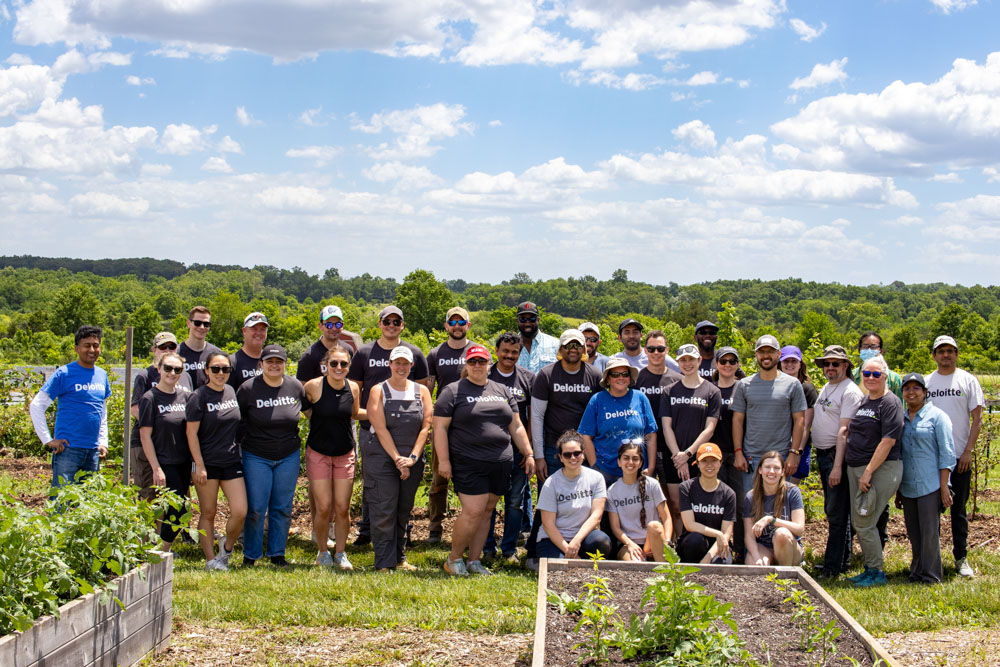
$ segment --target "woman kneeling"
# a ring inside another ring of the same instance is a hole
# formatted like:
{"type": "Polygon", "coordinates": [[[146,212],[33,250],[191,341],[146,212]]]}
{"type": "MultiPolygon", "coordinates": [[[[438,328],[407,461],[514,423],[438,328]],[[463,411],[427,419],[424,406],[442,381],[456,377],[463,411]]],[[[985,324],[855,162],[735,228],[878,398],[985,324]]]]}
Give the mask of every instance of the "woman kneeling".
{"type": "Polygon", "coordinates": [[[744,497],[744,531],[747,553],[746,564],[794,566],[801,563],[803,554],[801,539],[805,525],[805,513],[803,500],[798,487],[786,481],[783,460],[779,452],[772,450],[763,455],[758,465],[752,490],[744,497]]]}
{"type": "Polygon", "coordinates": [[[619,446],[618,461],[624,475],[609,488],[607,509],[611,530],[622,546],[618,553],[618,560],[645,560],[664,561],[664,545],[673,531],[665,496],[657,480],[641,473],[643,461],[641,447],[638,443],[628,442],[619,446]],[[646,522],[651,515],[654,520],[646,522]]]}

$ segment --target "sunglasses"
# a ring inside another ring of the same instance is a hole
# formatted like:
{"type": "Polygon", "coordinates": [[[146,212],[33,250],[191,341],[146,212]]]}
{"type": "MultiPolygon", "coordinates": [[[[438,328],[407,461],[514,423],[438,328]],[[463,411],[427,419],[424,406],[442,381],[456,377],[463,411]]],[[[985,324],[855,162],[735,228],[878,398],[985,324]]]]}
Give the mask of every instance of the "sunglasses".
{"type": "Polygon", "coordinates": [[[630,371],[610,371],[607,375],[611,378],[621,378],[628,377],[631,375],[630,371]]]}
{"type": "Polygon", "coordinates": [[[165,351],[169,350],[170,351],[176,350],[178,346],[174,343],[166,343],[157,347],[158,350],[165,351]]]}
{"type": "Polygon", "coordinates": [[[323,325],[327,330],[335,329],[339,329],[343,328],[344,324],[343,322],[324,322],[323,325]]]}
{"type": "Polygon", "coordinates": [[[479,357],[466,360],[466,365],[485,365],[490,362],[486,359],[481,358],[479,357]]]}
{"type": "Polygon", "coordinates": [[[838,361],[822,361],[820,365],[824,368],[829,367],[835,368],[839,368],[842,362],[838,361]]]}
{"type": "Polygon", "coordinates": [[[538,317],[534,315],[519,315],[517,318],[518,322],[523,323],[533,323],[538,321],[538,317]]]}
{"type": "Polygon", "coordinates": [[[381,323],[385,326],[396,327],[402,326],[403,320],[401,319],[383,319],[381,323]]]}
{"type": "Polygon", "coordinates": [[[715,362],[719,365],[729,365],[736,366],[740,363],[735,359],[728,359],[724,358],[720,359],[715,362]]]}
{"type": "Polygon", "coordinates": [[[448,320],[447,323],[450,326],[462,326],[467,325],[468,321],[464,319],[455,319],[451,320],[448,320]]]}
{"type": "Polygon", "coordinates": [[[197,327],[210,328],[212,323],[209,321],[194,320],[190,320],[194,327],[199,328],[197,327]]]}
{"type": "Polygon", "coordinates": [[[863,370],[862,373],[863,377],[867,378],[872,377],[876,379],[880,378],[884,374],[880,371],[873,371],[863,370]]]}
{"type": "Polygon", "coordinates": [[[230,366],[212,366],[208,369],[214,374],[229,374],[232,370],[230,366]]]}
{"type": "Polygon", "coordinates": [[[575,341],[572,341],[563,346],[567,350],[579,350],[584,349],[582,345],[575,341]]]}
{"type": "Polygon", "coordinates": [[[184,367],[167,365],[162,365],[162,370],[164,374],[172,373],[178,375],[184,372],[184,367]]]}
{"type": "Polygon", "coordinates": [[[346,361],[340,360],[338,361],[330,361],[326,362],[328,368],[349,368],[351,361],[346,361]]]}
{"type": "Polygon", "coordinates": [[[582,450],[577,450],[575,451],[565,451],[560,454],[561,458],[566,459],[572,459],[582,457],[584,453],[582,450]]]}
{"type": "Polygon", "coordinates": [[[647,346],[646,348],[647,352],[652,353],[663,353],[667,350],[666,346],[647,346]]]}
{"type": "Polygon", "coordinates": [[[598,342],[600,340],[599,337],[589,336],[588,336],[584,338],[587,342],[594,343],[598,342]]]}

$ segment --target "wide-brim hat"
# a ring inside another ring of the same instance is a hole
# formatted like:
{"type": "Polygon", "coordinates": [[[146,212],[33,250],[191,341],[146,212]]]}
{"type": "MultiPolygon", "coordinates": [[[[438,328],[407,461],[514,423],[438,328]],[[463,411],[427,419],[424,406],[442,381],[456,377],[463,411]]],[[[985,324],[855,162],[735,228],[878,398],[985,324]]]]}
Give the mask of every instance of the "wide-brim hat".
{"type": "Polygon", "coordinates": [[[627,368],[630,372],[630,384],[634,384],[637,378],[638,373],[638,369],[630,365],[627,360],[621,358],[612,357],[608,361],[603,372],[602,378],[600,383],[602,387],[608,388],[609,372],[617,368],[627,368]]]}
{"type": "Polygon", "coordinates": [[[821,357],[816,357],[812,360],[818,365],[825,360],[834,360],[847,362],[848,366],[852,368],[853,364],[845,349],[840,345],[829,345],[824,348],[824,353],[821,357]]]}

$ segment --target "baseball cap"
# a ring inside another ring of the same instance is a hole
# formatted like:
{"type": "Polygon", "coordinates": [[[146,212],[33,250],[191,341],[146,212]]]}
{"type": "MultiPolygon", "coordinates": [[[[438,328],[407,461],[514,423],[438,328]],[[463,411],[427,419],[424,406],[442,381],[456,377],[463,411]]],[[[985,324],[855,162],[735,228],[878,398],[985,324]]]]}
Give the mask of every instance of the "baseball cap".
{"type": "Polygon", "coordinates": [[[537,315],[539,314],[538,307],[534,302],[528,301],[524,301],[517,305],[517,316],[526,313],[531,313],[537,315]]]}
{"type": "Polygon", "coordinates": [[[727,346],[723,346],[725,347],[718,348],[715,353],[715,358],[716,360],[720,359],[724,356],[729,355],[734,355],[739,363],[740,357],[738,352],[735,347],[727,346]]]}
{"type": "Polygon", "coordinates": [[[684,344],[679,347],[675,358],[679,360],[683,357],[691,357],[696,359],[700,359],[700,354],[697,347],[692,344],[684,344]]]}
{"type": "Polygon", "coordinates": [[[287,355],[285,350],[281,345],[275,344],[269,344],[264,347],[260,357],[262,361],[271,358],[279,358],[284,361],[287,361],[287,355]]]}
{"type": "Polygon", "coordinates": [[[335,305],[328,305],[321,310],[320,317],[320,321],[323,322],[332,317],[337,317],[342,320],[344,319],[341,308],[335,305]]]}
{"type": "Polygon", "coordinates": [[[936,351],[937,348],[943,345],[950,345],[958,349],[957,343],[953,337],[946,335],[941,335],[935,339],[932,347],[932,351],[936,351]]]}
{"type": "Polygon", "coordinates": [[[154,346],[157,347],[167,343],[172,343],[177,344],[177,340],[175,335],[170,332],[160,332],[154,336],[153,343],[154,346]]]}
{"type": "Polygon", "coordinates": [[[465,359],[468,360],[475,358],[481,358],[490,361],[491,357],[489,352],[486,347],[476,344],[469,346],[466,350],[465,359]]]}
{"type": "Polygon", "coordinates": [[[619,335],[626,326],[634,325],[638,327],[639,331],[643,331],[643,325],[638,321],[632,318],[627,318],[620,323],[618,329],[619,335]]]}
{"type": "Polygon", "coordinates": [[[464,308],[456,306],[448,310],[446,314],[446,321],[450,319],[457,314],[461,319],[465,319],[467,322],[470,318],[468,312],[464,308]]]}
{"type": "Polygon", "coordinates": [[[764,347],[771,347],[779,351],[781,347],[776,337],[768,334],[769,335],[764,335],[758,338],[755,344],[754,350],[756,351],[764,347]]]}
{"type": "Polygon", "coordinates": [[[706,458],[715,458],[721,461],[723,459],[721,450],[716,444],[709,442],[704,443],[697,449],[696,460],[700,461],[706,458]]]}
{"type": "Polygon", "coordinates": [[[390,352],[389,361],[392,361],[399,358],[405,359],[411,363],[414,361],[412,352],[407,346],[399,345],[390,352]]]}
{"type": "Polygon", "coordinates": [[[780,352],[779,361],[784,361],[785,359],[792,358],[796,359],[800,362],[802,362],[802,355],[801,350],[796,346],[790,345],[781,348],[780,352]]]}
{"type": "Polygon", "coordinates": [[[912,372],[905,375],[902,379],[900,387],[905,387],[907,383],[912,382],[917,382],[923,389],[927,390],[925,379],[923,375],[916,372],[912,372]]]}
{"type": "Polygon", "coordinates": [[[718,331],[718,326],[712,322],[707,320],[705,320],[697,323],[695,327],[695,332],[696,332],[703,328],[712,328],[718,331]]]}
{"type": "Polygon", "coordinates": [[[600,331],[599,327],[595,324],[591,322],[587,321],[582,323],[577,327],[580,332],[592,331],[598,333],[600,336],[600,331]]]}
{"type": "Polygon", "coordinates": [[[243,325],[244,328],[255,326],[257,324],[262,323],[269,326],[267,317],[263,313],[257,312],[253,312],[245,317],[243,325]]]}
{"type": "Polygon", "coordinates": [[[387,306],[381,310],[379,314],[379,322],[380,322],[390,315],[396,315],[400,317],[400,319],[404,319],[402,311],[398,307],[394,306],[387,306]]]}
{"type": "Polygon", "coordinates": [[[582,333],[577,329],[566,329],[561,335],[559,339],[560,347],[563,347],[570,342],[574,341],[578,342],[581,346],[585,346],[585,339],[582,333]]]}

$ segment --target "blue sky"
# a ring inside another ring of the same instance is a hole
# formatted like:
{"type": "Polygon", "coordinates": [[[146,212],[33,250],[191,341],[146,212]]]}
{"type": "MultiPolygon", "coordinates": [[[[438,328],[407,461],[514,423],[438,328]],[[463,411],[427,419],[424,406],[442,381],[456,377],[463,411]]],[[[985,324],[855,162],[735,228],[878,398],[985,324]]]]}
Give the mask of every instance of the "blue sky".
{"type": "Polygon", "coordinates": [[[999,284],[1000,218],[1000,15],[994,0],[944,0],[809,2],[770,0],[471,1],[225,0],[0,0],[0,254],[90,257],[152,256],[190,262],[256,264],[400,277],[420,266],[443,278],[498,282],[522,271],[535,278],[591,274],[604,279],[621,266],[636,280],[685,283],[722,278],[798,278],[859,284],[894,281],[999,284]]]}

